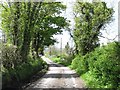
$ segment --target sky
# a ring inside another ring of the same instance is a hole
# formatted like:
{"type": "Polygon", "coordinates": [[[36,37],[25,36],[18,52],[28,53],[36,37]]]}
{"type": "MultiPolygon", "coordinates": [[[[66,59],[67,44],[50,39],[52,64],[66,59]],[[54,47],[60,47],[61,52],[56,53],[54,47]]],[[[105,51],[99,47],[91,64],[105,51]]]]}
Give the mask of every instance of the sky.
{"type": "MultiPolygon", "coordinates": [[[[109,24],[106,26],[105,30],[102,30],[102,33],[103,35],[105,38],[100,38],[100,44],[107,44],[107,42],[111,42],[114,40],[110,40],[110,39],[114,39],[115,37],[115,41],[118,41],[118,37],[116,37],[118,34],[118,3],[120,0],[101,0],[106,2],[108,7],[113,7],[114,11],[115,11],[113,15],[113,17],[114,21],[113,21],[109,24]],[[107,39],[106,38],[109,38],[107,39]]],[[[75,1],[76,0],[56,0],[59,1],[63,2],[63,4],[67,5],[67,8],[65,13],[64,11],[64,16],[68,18],[67,19],[71,21],[70,24],[71,22],[71,27],[74,27],[73,13],[72,15],[73,12],[72,7],[75,1]]],[[[66,30],[65,32],[64,30],[63,35],[55,35],[54,38],[56,38],[59,43],[56,43],[55,46],[57,46],[59,48],[61,44],[61,37],[62,39],[62,47],[64,48],[68,41],[70,44],[70,46],[74,46],[73,40],[71,39],[69,34],[66,30]]],[[[89,0],[83,0],[86,1],[91,1],[89,0]]]]}

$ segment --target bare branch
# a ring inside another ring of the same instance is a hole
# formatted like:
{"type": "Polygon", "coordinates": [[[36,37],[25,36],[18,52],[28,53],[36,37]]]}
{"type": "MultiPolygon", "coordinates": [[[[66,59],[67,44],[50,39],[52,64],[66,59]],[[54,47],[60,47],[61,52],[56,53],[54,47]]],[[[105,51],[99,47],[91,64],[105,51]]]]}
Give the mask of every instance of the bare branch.
{"type": "Polygon", "coordinates": [[[73,12],[74,17],[77,17],[77,13],[75,13],[73,12]]]}
{"type": "Polygon", "coordinates": [[[99,36],[108,40],[110,40],[114,41],[119,35],[117,35],[112,39],[110,39],[101,35],[99,35],[99,36]]]}
{"type": "Polygon", "coordinates": [[[7,11],[9,11],[7,9],[3,4],[2,2],[1,6],[7,11]]]}

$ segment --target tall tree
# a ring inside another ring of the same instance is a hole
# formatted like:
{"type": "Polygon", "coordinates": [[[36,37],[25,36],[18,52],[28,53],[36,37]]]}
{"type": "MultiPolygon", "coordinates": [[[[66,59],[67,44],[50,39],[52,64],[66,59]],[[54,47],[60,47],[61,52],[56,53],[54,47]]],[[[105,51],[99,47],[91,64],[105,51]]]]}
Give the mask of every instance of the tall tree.
{"type": "Polygon", "coordinates": [[[28,2],[24,4],[24,10],[22,10],[26,12],[24,14],[26,15],[22,17],[26,19],[23,20],[25,21],[24,26],[23,39],[23,43],[21,49],[21,54],[23,58],[23,60],[27,60],[27,56],[28,56],[30,50],[30,46],[31,40],[33,36],[33,34],[32,36],[34,29],[35,24],[36,26],[36,22],[38,19],[39,14],[41,6],[42,6],[42,2],[28,2]]]}
{"type": "Polygon", "coordinates": [[[33,50],[37,53],[37,57],[38,55],[39,49],[42,53],[43,51],[45,46],[50,46],[48,45],[54,44],[55,40],[53,39],[53,35],[56,34],[61,33],[63,28],[67,25],[66,19],[60,15],[63,9],[64,11],[66,7],[59,2],[53,2],[49,3],[43,2],[9,2],[11,3],[2,4],[3,9],[2,12],[2,27],[3,31],[7,34],[7,37],[12,44],[17,46],[19,49],[20,50],[23,62],[25,62],[27,61],[27,57],[30,51],[32,44],[32,52],[33,50]]]}
{"type": "Polygon", "coordinates": [[[21,54],[24,62],[25,60],[26,62],[30,49],[30,44],[32,36],[32,35],[34,28],[35,23],[36,25],[36,20],[38,20],[38,18],[36,17],[38,17],[41,5],[42,2],[8,2],[8,3],[3,5],[4,10],[2,12],[2,27],[5,32],[6,34],[7,32],[7,36],[9,40],[10,38],[10,43],[12,43],[12,44],[17,46],[21,52],[21,54]]]}
{"type": "Polygon", "coordinates": [[[20,42],[20,38],[19,38],[21,34],[20,31],[21,33],[20,28],[21,28],[20,25],[21,27],[20,23],[21,25],[20,21],[21,23],[20,16],[20,12],[21,4],[20,6],[19,2],[13,3],[9,2],[7,5],[7,3],[1,4],[4,9],[2,11],[2,15],[1,13],[2,19],[2,30],[3,30],[6,35],[7,33],[7,38],[8,36],[7,40],[14,45],[18,46],[19,48],[20,42]]]}
{"type": "Polygon", "coordinates": [[[39,13],[41,17],[38,22],[35,30],[33,42],[32,48],[33,46],[33,50],[35,50],[37,54],[37,56],[39,51],[42,55],[43,53],[44,47],[51,45],[53,45],[56,41],[57,40],[53,39],[53,35],[60,33],[61,33],[63,28],[66,28],[64,27],[68,25],[67,24],[66,19],[62,16],[60,16],[62,10],[65,10],[66,7],[59,2],[54,2],[50,3],[43,3],[41,10],[41,12],[39,13]],[[37,27],[38,26],[40,27],[37,27]]]}
{"type": "Polygon", "coordinates": [[[113,10],[112,8],[108,8],[105,2],[91,2],[93,3],[85,2],[77,2],[75,5],[74,12],[76,15],[74,19],[75,19],[75,24],[74,35],[73,35],[76,46],[77,53],[80,53],[84,55],[85,54],[92,51],[93,50],[98,46],[99,46],[99,36],[101,33],[101,31],[100,30],[104,28],[104,26],[112,20],[113,10]]]}

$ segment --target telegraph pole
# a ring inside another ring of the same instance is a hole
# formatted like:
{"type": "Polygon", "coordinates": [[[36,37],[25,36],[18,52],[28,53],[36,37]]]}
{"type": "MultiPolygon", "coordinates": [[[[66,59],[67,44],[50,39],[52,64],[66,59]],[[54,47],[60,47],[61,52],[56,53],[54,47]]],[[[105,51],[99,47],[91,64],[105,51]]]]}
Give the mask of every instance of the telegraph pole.
{"type": "Polygon", "coordinates": [[[62,55],[62,37],[61,40],[60,49],[61,57],[62,55]]]}

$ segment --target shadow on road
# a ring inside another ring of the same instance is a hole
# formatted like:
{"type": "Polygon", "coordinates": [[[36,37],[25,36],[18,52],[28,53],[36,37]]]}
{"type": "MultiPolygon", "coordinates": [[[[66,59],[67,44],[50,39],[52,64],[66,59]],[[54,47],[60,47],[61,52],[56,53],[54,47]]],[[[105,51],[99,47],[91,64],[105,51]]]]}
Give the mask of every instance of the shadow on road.
{"type": "Polygon", "coordinates": [[[75,78],[80,77],[78,75],[74,74],[66,74],[56,73],[58,74],[54,73],[56,74],[47,74],[42,78],[69,78],[74,77],[75,78]]]}
{"type": "Polygon", "coordinates": [[[47,65],[49,65],[49,67],[66,67],[60,64],[57,64],[53,63],[55,64],[52,63],[47,65]]]}
{"type": "Polygon", "coordinates": [[[46,61],[49,66],[48,72],[41,78],[35,81],[34,83],[30,84],[28,88],[25,89],[28,90],[33,90],[31,89],[37,90],[35,89],[40,90],[87,90],[84,88],[84,84],[83,82],[75,72],[76,71],[71,70],[67,67],[64,66],[60,64],[55,63],[49,59],[44,57],[43,56],[43,60],[46,61]]]}
{"type": "MultiPolygon", "coordinates": [[[[56,73],[55,69],[54,72],[55,73],[48,73],[44,76],[42,77],[45,78],[71,78],[71,77],[75,78],[80,77],[75,73],[63,73],[65,72],[61,73],[56,73]]],[[[53,63],[48,64],[50,69],[52,67],[53,68],[57,68],[62,67],[60,68],[65,68],[65,66],[62,66],[64,65],[53,63]]]]}

